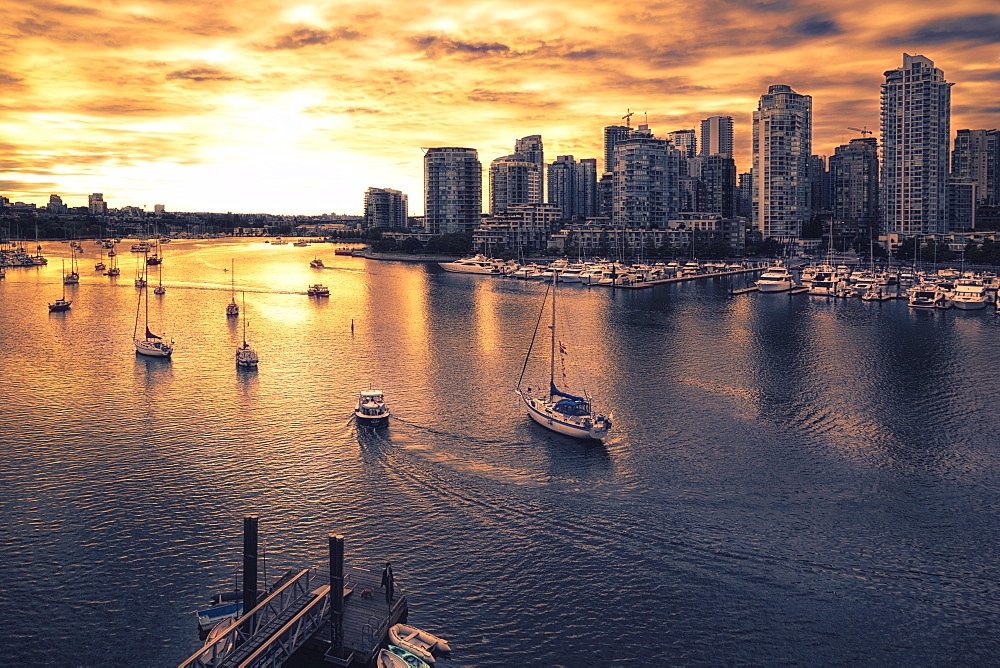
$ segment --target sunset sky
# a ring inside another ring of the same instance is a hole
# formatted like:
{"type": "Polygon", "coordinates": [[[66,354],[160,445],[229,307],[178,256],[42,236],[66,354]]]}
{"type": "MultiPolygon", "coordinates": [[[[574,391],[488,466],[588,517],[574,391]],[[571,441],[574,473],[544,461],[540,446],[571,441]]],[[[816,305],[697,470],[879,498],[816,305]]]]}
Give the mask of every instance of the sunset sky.
{"type": "Polygon", "coordinates": [[[646,113],[654,134],[694,127],[711,114],[735,117],[738,170],[748,171],[752,112],[769,84],[784,83],[813,98],[813,153],[826,154],[858,134],[850,126],[879,131],[879,87],[885,70],[901,66],[903,52],[930,57],[952,83],[952,129],[1000,127],[1000,3],[983,1],[907,2],[760,0],[702,0],[641,3],[501,0],[418,2],[134,0],[5,0],[0,7],[0,195],[41,205],[55,192],[70,206],[85,205],[87,193],[103,192],[110,207],[166,205],[168,211],[361,213],[367,186],[395,188],[409,194],[411,215],[423,213],[422,146],[476,147],[483,165],[511,151],[518,136],[542,134],[547,162],[562,154],[603,159],[602,127],[620,122],[627,109],[646,113]]]}

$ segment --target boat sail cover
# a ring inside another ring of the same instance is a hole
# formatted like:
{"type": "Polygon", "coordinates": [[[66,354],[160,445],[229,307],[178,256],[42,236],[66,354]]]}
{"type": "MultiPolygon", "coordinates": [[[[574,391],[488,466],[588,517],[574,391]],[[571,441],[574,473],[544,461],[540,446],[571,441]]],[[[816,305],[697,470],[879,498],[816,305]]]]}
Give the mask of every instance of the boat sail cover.
{"type": "Polygon", "coordinates": [[[587,399],[585,397],[581,397],[569,394],[562,391],[557,388],[554,383],[550,382],[550,394],[556,396],[560,396],[575,402],[587,402],[587,399]]]}
{"type": "Polygon", "coordinates": [[[155,339],[159,339],[163,338],[154,334],[149,330],[147,325],[146,330],[146,338],[148,339],[150,338],[155,339]]]}

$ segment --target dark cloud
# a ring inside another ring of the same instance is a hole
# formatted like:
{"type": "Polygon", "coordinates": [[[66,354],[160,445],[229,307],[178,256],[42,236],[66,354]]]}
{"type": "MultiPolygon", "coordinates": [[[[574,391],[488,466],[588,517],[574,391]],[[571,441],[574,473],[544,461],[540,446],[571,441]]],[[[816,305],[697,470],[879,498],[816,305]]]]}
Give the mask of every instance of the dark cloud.
{"type": "Polygon", "coordinates": [[[841,34],[843,31],[835,20],[821,16],[810,16],[802,19],[791,26],[791,29],[802,35],[813,37],[823,37],[841,34]]]}
{"type": "Polygon", "coordinates": [[[8,87],[21,86],[23,85],[24,79],[16,76],[3,70],[0,70],[0,86],[8,87]]]}
{"type": "Polygon", "coordinates": [[[162,113],[164,110],[150,104],[132,100],[119,100],[114,102],[108,102],[85,105],[80,108],[83,112],[115,116],[140,114],[145,115],[152,113],[162,113]]]}
{"type": "Polygon", "coordinates": [[[979,81],[1000,81],[1000,70],[976,70],[961,72],[957,78],[964,82],[979,81]]]}
{"type": "Polygon", "coordinates": [[[193,68],[188,70],[170,72],[166,76],[166,80],[188,80],[197,82],[214,81],[233,81],[238,80],[238,77],[230,76],[219,70],[212,68],[193,68]]]}
{"type": "MultiPolygon", "coordinates": [[[[1000,115],[1000,106],[957,105],[952,107],[951,111],[953,115],[966,115],[973,116],[1000,115]]],[[[995,119],[987,125],[992,128],[996,128],[998,124],[995,119]]],[[[954,123],[951,127],[955,128],[954,123]]]]}
{"type": "Polygon", "coordinates": [[[358,32],[345,28],[333,31],[324,31],[307,28],[300,28],[278,38],[274,44],[262,48],[270,50],[279,50],[298,49],[315,45],[324,45],[332,42],[348,40],[357,40],[363,36],[358,32]]]}
{"type": "Polygon", "coordinates": [[[528,93],[507,91],[494,91],[486,89],[474,89],[466,96],[469,101],[519,106],[523,106],[535,108],[546,107],[553,107],[558,106],[556,102],[539,99],[537,95],[528,93]]]}
{"type": "Polygon", "coordinates": [[[911,44],[924,45],[957,42],[973,42],[996,43],[1000,34],[1000,13],[970,15],[946,19],[936,19],[905,33],[887,37],[882,43],[889,45],[904,45],[911,44]]]}
{"type": "Polygon", "coordinates": [[[53,182],[29,182],[10,180],[0,180],[0,192],[45,193],[50,193],[61,185],[53,182]]]}
{"type": "Polygon", "coordinates": [[[499,43],[472,43],[459,41],[433,36],[424,36],[411,39],[415,47],[429,57],[436,58],[451,56],[469,56],[474,57],[481,56],[504,55],[510,53],[511,49],[506,45],[499,43]]]}
{"type": "Polygon", "coordinates": [[[32,5],[35,9],[70,15],[81,15],[96,16],[102,12],[92,8],[73,5],[59,4],[42,2],[32,5]]]}
{"type": "Polygon", "coordinates": [[[56,21],[38,21],[31,17],[14,23],[14,27],[22,34],[32,36],[39,36],[49,34],[53,29],[59,25],[56,21]]]}

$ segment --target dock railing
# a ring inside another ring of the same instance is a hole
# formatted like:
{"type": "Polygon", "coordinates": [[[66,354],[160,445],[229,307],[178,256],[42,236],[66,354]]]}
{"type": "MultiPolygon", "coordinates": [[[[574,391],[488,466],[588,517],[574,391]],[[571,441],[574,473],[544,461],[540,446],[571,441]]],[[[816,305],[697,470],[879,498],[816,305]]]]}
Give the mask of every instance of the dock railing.
{"type": "Polygon", "coordinates": [[[233,653],[249,642],[259,630],[286,611],[293,604],[312,592],[317,583],[313,582],[316,568],[304,570],[267,596],[251,611],[243,616],[224,633],[205,645],[180,665],[179,668],[212,668],[220,666],[233,653]]]}

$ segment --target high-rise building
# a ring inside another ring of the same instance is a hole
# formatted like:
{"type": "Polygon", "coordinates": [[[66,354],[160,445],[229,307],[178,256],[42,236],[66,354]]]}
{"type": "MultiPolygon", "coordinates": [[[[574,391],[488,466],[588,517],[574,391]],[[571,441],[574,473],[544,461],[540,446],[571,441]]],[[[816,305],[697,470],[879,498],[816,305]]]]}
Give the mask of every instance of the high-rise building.
{"type": "Polygon", "coordinates": [[[801,237],[802,227],[811,217],[810,199],[809,160],[811,153],[811,96],[798,94],[789,85],[777,84],[769,86],[768,92],[761,96],[758,108],[753,115],[753,147],[752,152],[754,224],[765,238],[772,238],[786,243],[798,241],[801,237]]]}
{"type": "Polygon", "coordinates": [[[738,180],[736,206],[736,215],[746,218],[751,218],[753,213],[753,176],[752,171],[738,174],[738,180]]]}
{"type": "Polygon", "coordinates": [[[515,205],[537,204],[542,187],[541,170],[539,166],[521,153],[495,158],[490,165],[490,214],[496,215],[515,205]]]}
{"type": "Polygon", "coordinates": [[[831,206],[830,179],[827,164],[826,156],[812,155],[809,160],[809,175],[811,191],[811,209],[814,211],[828,211],[831,206]]]}
{"type": "Polygon", "coordinates": [[[632,129],[627,126],[619,126],[608,126],[604,128],[604,149],[605,157],[604,172],[614,172],[614,150],[615,146],[618,142],[628,138],[632,134],[632,129]]]}
{"type": "Polygon", "coordinates": [[[576,200],[577,188],[577,171],[578,165],[572,155],[557,156],[555,161],[548,166],[547,180],[548,188],[548,203],[560,207],[564,220],[576,216],[578,208],[576,200]]]}
{"type": "Polygon", "coordinates": [[[725,218],[733,217],[736,213],[736,166],[733,157],[718,153],[700,159],[700,172],[699,179],[704,185],[705,191],[702,211],[721,214],[725,218]]]}
{"type": "Polygon", "coordinates": [[[723,155],[731,158],[733,154],[733,118],[729,116],[714,116],[701,121],[701,148],[700,155],[704,157],[712,155],[723,155]]]}
{"type": "Polygon", "coordinates": [[[91,215],[100,215],[107,214],[108,209],[102,193],[93,193],[88,198],[88,210],[91,215]]]}
{"type": "Polygon", "coordinates": [[[884,223],[884,232],[912,235],[948,232],[947,191],[949,168],[950,118],[950,83],[946,82],[942,70],[934,67],[933,62],[924,56],[904,54],[902,67],[885,72],[885,82],[881,86],[881,128],[882,150],[881,187],[881,213],[884,223]]]}
{"type": "Polygon", "coordinates": [[[427,149],[424,160],[425,227],[430,234],[461,233],[472,233],[480,223],[482,209],[482,168],[476,149],[457,147],[438,147],[427,149]]]}
{"type": "Polygon", "coordinates": [[[523,156],[525,161],[535,164],[537,166],[539,177],[539,187],[536,200],[530,203],[542,204],[544,201],[544,172],[545,166],[543,144],[541,135],[531,135],[516,140],[515,145],[514,152],[523,156]]]}
{"type": "Polygon", "coordinates": [[[646,125],[640,125],[629,137],[616,143],[613,158],[614,169],[613,220],[614,224],[630,228],[665,229],[668,222],[678,214],[680,206],[680,167],[681,153],[666,139],[655,138],[646,125]]]}
{"type": "Polygon", "coordinates": [[[364,222],[365,228],[406,228],[408,224],[408,199],[407,195],[395,189],[370,187],[366,190],[364,202],[364,222]]]}
{"type": "Polygon", "coordinates": [[[47,210],[52,213],[66,213],[68,208],[63,202],[60,196],[56,194],[51,194],[49,200],[47,207],[47,210]]]}
{"type": "Polygon", "coordinates": [[[597,158],[592,158],[581,159],[577,164],[576,174],[575,215],[586,217],[596,216],[599,212],[597,190],[597,158]]]}
{"type": "Polygon", "coordinates": [[[666,134],[667,139],[671,141],[676,148],[680,151],[683,158],[693,158],[698,155],[697,146],[697,137],[694,129],[683,129],[670,132],[666,134]]]}
{"type": "Polygon", "coordinates": [[[832,222],[837,236],[857,238],[878,235],[878,211],[879,175],[878,140],[873,137],[854,138],[847,144],[836,147],[834,155],[829,158],[829,172],[832,195],[832,222]]]}
{"type": "Polygon", "coordinates": [[[1000,132],[996,129],[982,129],[976,130],[962,129],[957,131],[952,155],[951,176],[957,179],[970,179],[976,186],[976,205],[1000,206],[1000,132]]]}

